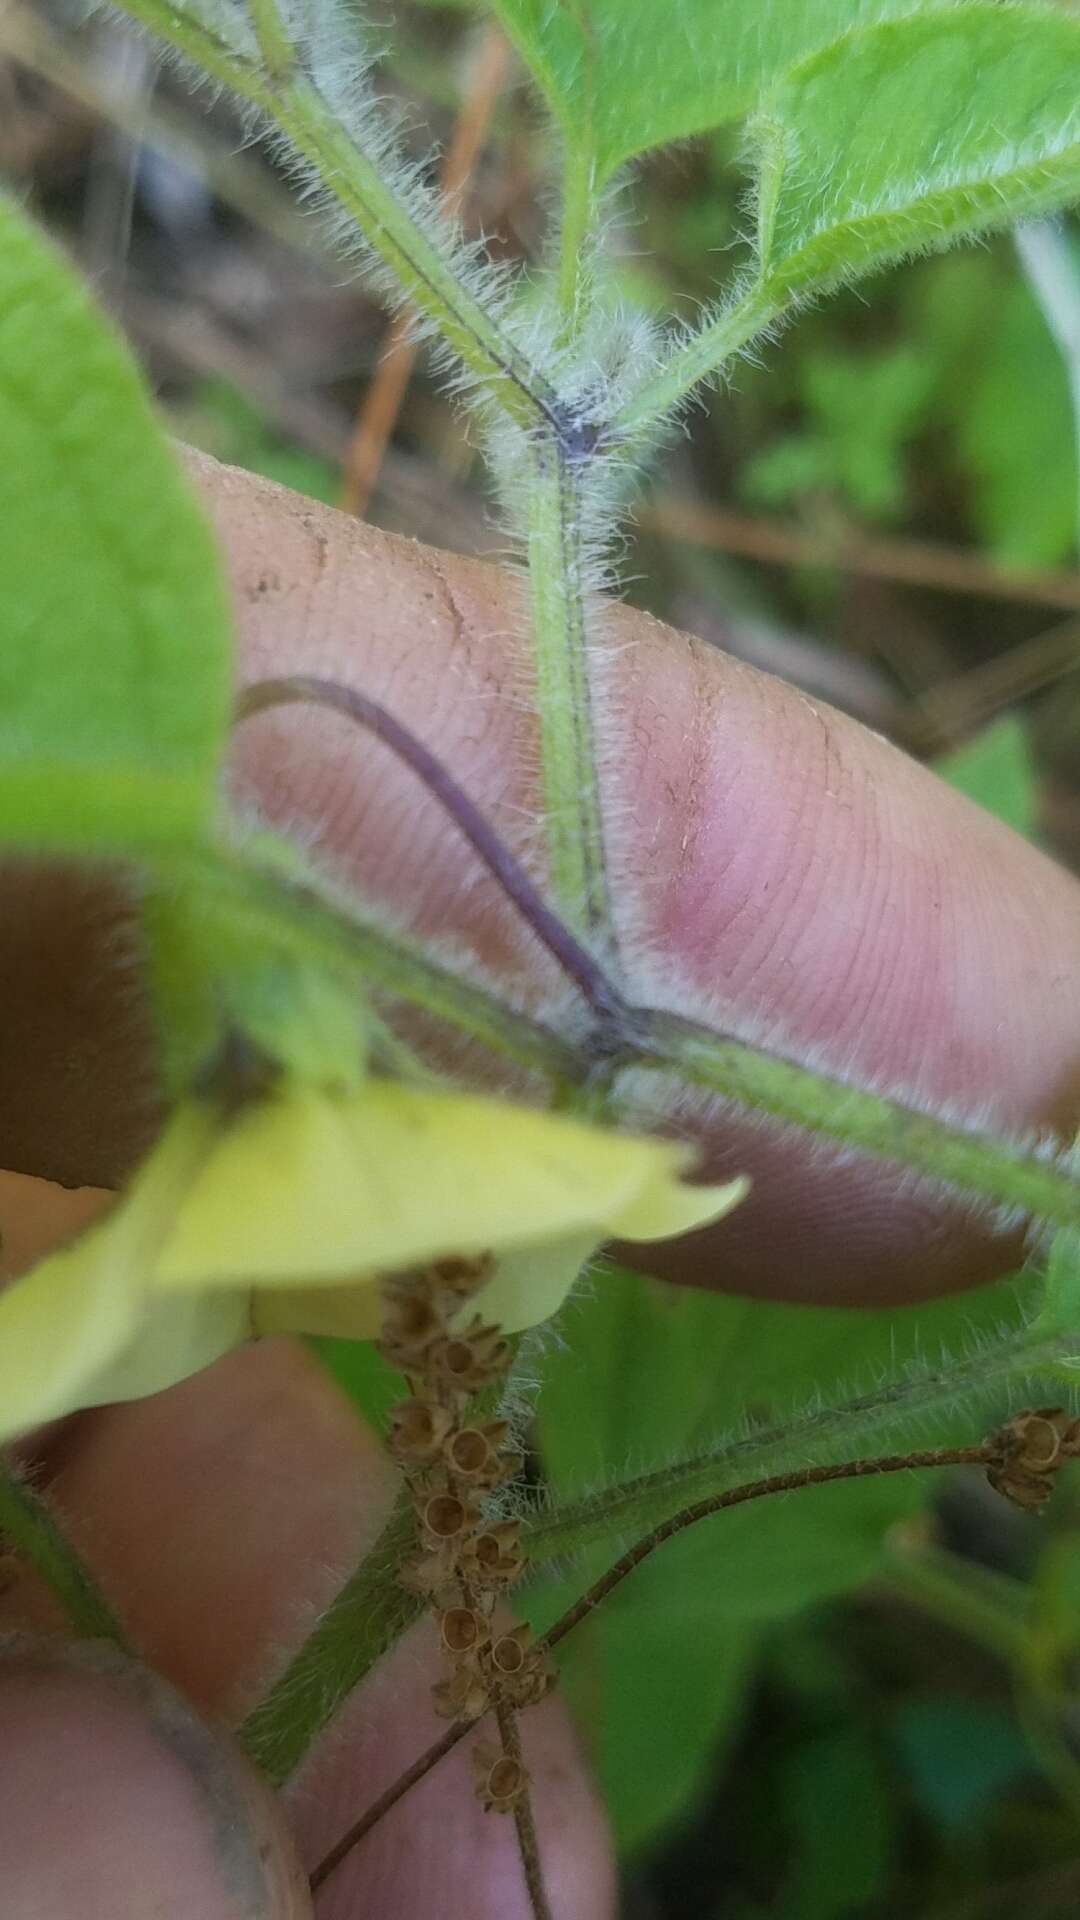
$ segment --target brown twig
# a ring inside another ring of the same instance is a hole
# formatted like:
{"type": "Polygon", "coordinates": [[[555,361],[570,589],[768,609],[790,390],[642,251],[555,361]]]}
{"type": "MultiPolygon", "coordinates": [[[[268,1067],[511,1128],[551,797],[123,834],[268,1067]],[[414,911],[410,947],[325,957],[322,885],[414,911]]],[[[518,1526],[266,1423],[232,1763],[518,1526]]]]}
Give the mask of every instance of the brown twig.
{"type": "Polygon", "coordinates": [[[913,586],[1051,607],[1073,613],[1080,610],[1080,571],[1003,570],[970,551],[933,542],[852,533],[833,540],[792,523],[669,497],[640,512],[639,523],[687,544],[705,546],[780,566],[825,566],[913,586]]]}
{"type": "Polygon", "coordinates": [[[474,1722],[456,1722],[386,1789],[335,1845],[319,1864],[310,1877],[309,1885],[312,1893],[316,1894],[349,1853],[413,1786],[419,1783],[459,1742],[472,1728],[474,1722]]]}
{"type": "MultiPolygon", "coordinates": [[[[760,1498],[844,1480],[905,1471],[963,1465],[994,1465],[1000,1452],[991,1442],[965,1447],[923,1450],[806,1468],[749,1482],[698,1502],[668,1519],[620,1558],[578,1601],[574,1603],[536,1644],[537,1653],[547,1652],[557,1645],[657,1548],[686,1528],[717,1513],[760,1498]]],[[[309,1883],[316,1893],[345,1858],[395,1804],[478,1725],[473,1719],[456,1722],[358,1818],[316,1869],[309,1883]]]]}
{"type": "Polygon", "coordinates": [[[526,1885],[532,1909],[534,1920],[553,1920],[543,1879],[542,1864],[529,1785],[523,1759],[520,1734],[515,1711],[509,1703],[496,1703],[495,1713],[504,1755],[518,1766],[526,1776],[525,1787],[513,1805],[513,1815],[526,1885]]]}
{"type": "MultiPolygon", "coordinates": [[[[366,514],[412,373],[417,347],[411,336],[412,318],[407,310],[400,311],[390,325],[378,370],[363,399],[344,459],[339,503],[342,509],[362,518],[366,514]]],[[[439,184],[449,213],[456,213],[480,150],[505,77],[510,51],[506,38],[498,26],[491,24],[483,33],[469,87],[444,162],[439,184]]]]}
{"type": "Polygon", "coordinates": [[[924,1468],[993,1463],[997,1453],[988,1445],[984,1443],[963,1448],[933,1449],[871,1458],[791,1471],[709,1496],[671,1516],[621,1556],[537,1643],[537,1651],[547,1652],[553,1649],[653,1552],[683,1530],[710,1516],[753,1500],[837,1481],[924,1468]]]}

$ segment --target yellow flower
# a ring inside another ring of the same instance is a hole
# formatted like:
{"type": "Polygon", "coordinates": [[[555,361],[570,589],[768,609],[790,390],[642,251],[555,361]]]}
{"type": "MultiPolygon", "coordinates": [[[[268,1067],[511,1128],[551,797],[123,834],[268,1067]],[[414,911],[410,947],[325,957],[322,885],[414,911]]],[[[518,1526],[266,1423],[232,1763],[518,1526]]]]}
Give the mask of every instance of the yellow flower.
{"type": "Polygon", "coordinates": [[[670,1237],[718,1218],[743,1197],[745,1181],[709,1188],[681,1183],[692,1152],[673,1143],[608,1131],[570,1118],[476,1097],[369,1079],[358,1091],[338,1095],[295,1082],[227,1119],[210,1103],[189,1102],[179,1109],[122,1203],[108,1216],[0,1295],[0,1439],[76,1408],[156,1392],[250,1338],[279,1330],[372,1338],[380,1327],[382,1278],[452,1256],[496,1255],[493,1276],[469,1307],[513,1332],[555,1313],[588,1257],[608,1238],[648,1241],[670,1237]]]}

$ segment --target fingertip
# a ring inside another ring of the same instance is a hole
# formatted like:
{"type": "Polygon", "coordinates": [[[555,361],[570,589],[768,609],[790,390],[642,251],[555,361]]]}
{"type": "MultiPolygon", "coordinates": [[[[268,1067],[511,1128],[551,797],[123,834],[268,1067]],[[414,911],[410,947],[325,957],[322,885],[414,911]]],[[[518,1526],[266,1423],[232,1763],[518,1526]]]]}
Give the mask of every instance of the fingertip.
{"type": "Polygon", "coordinates": [[[176,1920],[311,1920],[311,1898],[286,1831],[267,1794],[228,1737],[201,1720],[177,1692],[152,1672],[98,1642],[74,1646],[10,1636],[0,1647],[0,1739],[5,1761],[0,1778],[0,1858],[3,1862],[3,1911],[24,1920],[176,1920]]]}

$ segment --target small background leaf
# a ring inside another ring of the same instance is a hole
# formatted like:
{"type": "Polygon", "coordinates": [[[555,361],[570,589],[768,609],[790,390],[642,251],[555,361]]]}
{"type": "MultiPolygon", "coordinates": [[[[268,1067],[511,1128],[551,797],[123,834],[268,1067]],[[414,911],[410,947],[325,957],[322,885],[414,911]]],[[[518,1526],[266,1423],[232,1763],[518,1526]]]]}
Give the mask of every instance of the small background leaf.
{"type": "Polygon", "coordinates": [[[955,463],[964,486],[970,522],[983,545],[1001,565],[1037,568],[1074,564],[1078,507],[1077,454],[1068,377],[1059,347],[1027,282],[1017,271],[1011,248],[990,248],[928,263],[919,273],[904,275],[901,297],[905,333],[935,372],[932,415],[951,428],[944,456],[955,463]]]}
{"type": "Polygon", "coordinates": [[[122,854],[204,834],[212,812],[227,722],[230,680],[227,604],[215,543],[172,455],[132,359],[60,254],[5,200],[0,198],[0,586],[4,636],[0,660],[0,839],[10,844],[122,854]]]}
{"type": "Polygon", "coordinates": [[[1017,714],[1009,714],[997,721],[964,746],[938,761],[937,770],[949,783],[1022,834],[1030,837],[1036,825],[1038,798],[1035,768],[1025,725],[1017,714]]]}

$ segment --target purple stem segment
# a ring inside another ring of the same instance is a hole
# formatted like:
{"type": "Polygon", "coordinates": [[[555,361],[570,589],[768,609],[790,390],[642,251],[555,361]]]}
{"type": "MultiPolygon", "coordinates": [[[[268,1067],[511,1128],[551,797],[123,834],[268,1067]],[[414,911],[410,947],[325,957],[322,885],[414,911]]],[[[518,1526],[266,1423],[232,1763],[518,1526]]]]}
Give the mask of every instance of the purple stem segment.
{"type": "Polygon", "coordinates": [[[522,866],[452,774],[428,747],[376,700],[335,680],[310,675],[291,675],[257,682],[239,694],[236,710],[237,722],[274,707],[296,703],[324,706],[345,716],[384,742],[418,778],[441,805],[540,941],[578,988],[600,1024],[617,1032],[628,1027],[629,1009],[611,979],[550,908],[522,866]]]}

